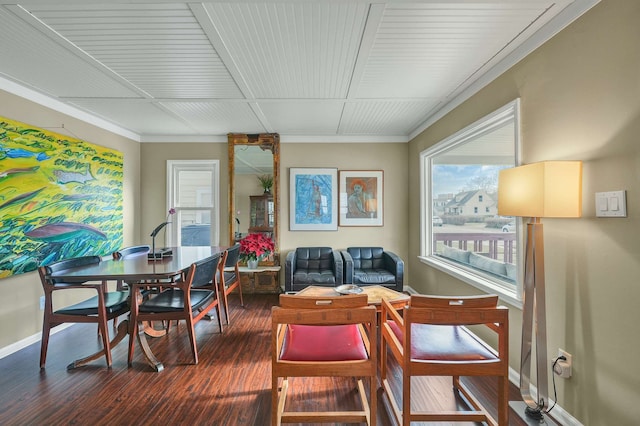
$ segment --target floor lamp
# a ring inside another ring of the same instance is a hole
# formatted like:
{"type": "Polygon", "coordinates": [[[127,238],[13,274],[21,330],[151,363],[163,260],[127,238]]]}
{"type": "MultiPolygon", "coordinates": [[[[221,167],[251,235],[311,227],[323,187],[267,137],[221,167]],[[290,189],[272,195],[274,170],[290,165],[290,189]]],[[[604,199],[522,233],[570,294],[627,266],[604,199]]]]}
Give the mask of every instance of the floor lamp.
{"type": "Polygon", "coordinates": [[[498,192],[498,215],[505,216],[528,217],[532,219],[527,225],[527,231],[523,296],[523,310],[520,379],[520,391],[523,401],[511,402],[511,407],[526,420],[534,424],[545,418],[544,414],[548,405],[548,376],[545,299],[544,248],[542,218],[569,218],[581,216],[582,200],[582,163],[578,161],[547,161],[501,170],[499,175],[498,192]],[[537,394],[534,399],[531,383],[532,338],[535,333],[536,382],[537,394]]]}

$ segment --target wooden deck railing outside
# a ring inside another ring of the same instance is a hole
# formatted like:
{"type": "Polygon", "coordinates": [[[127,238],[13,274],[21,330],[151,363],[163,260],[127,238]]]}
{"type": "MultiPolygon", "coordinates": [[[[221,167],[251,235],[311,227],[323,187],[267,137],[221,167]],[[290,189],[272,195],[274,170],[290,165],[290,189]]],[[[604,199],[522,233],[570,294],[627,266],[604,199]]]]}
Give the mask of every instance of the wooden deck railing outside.
{"type": "Polygon", "coordinates": [[[512,263],[515,256],[516,242],[516,235],[514,232],[478,233],[472,232],[464,233],[441,232],[443,233],[433,233],[433,245],[437,254],[439,245],[444,245],[457,248],[463,250],[469,250],[473,252],[486,254],[489,258],[503,261],[507,263],[512,263]]]}

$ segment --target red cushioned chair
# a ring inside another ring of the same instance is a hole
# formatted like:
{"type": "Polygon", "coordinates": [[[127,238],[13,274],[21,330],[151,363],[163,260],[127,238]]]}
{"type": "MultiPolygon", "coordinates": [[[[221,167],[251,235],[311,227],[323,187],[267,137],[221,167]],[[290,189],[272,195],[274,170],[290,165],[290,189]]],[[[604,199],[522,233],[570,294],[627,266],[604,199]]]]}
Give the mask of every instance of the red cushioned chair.
{"type": "Polygon", "coordinates": [[[376,355],[376,307],[367,305],[368,299],[367,295],[355,295],[320,298],[289,295],[280,295],[280,306],[272,309],[272,425],[279,425],[283,423],[309,423],[330,422],[359,423],[364,422],[368,425],[376,425],[376,390],[377,378],[376,355]],[[358,377],[358,388],[363,409],[358,411],[321,411],[305,412],[285,410],[286,399],[289,382],[288,377],[358,377]],[[368,377],[370,401],[368,404],[362,377],[368,377]]]}
{"type": "Polygon", "coordinates": [[[394,416],[399,424],[407,426],[413,421],[452,421],[485,422],[491,425],[508,425],[508,309],[497,305],[498,296],[443,297],[412,295],[409,305],[404,308],[401,315],[384,299],[382,303],[381,381],[389,399],[394,416]],[[411,410],[411,380],[412,376],[452,376],[454,390],[464,395],[472,406],[472,410],[437,412],[411,410]],[[499,381],[497,402],[498,420],[494,419],[459,379],[460,376],[497,376],[499,381]],[[388,349],[402,369],[402,411],[399,407],[387,377],[387,353],[388,349]],[[478,338],[467,329],[466,325],[484,325],[498,334],[497,351],[478,338]]]}

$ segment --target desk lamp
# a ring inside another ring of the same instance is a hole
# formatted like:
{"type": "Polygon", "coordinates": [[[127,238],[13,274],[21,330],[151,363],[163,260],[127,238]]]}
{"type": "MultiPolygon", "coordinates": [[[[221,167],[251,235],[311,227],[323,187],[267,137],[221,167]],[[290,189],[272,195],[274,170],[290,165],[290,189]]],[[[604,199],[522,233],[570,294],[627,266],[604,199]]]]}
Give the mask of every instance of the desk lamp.
{"type": "Polygon", "coordinates": [[[499,175],[498,190],[498,215],[505,216],[531,217],[527,227],[523,297],[523,310],[520,379],[520,392],[524,402],[518,401],[509,404],[521,415],[524,408],[525,419],[541,421],[548,405],[548,378],[545,297],[543,226],[539,218],[572,218],[581,216],[582,200],[582,163],[578,161],[547,161],[501,170],[499,175]],[[533,397],[530,383],[531,371],[532,339],[533,331],[536,339],[536,373],[537,399],[533,397]]]}

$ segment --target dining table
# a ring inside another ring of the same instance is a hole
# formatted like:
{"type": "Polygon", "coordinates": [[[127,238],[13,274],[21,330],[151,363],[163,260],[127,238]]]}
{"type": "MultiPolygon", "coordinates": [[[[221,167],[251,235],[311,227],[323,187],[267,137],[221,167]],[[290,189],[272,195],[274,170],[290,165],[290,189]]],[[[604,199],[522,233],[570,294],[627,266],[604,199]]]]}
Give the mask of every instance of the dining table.
{"type": "MultiPolygon", "coordinates": [[[[182,247],[171,247],[172,255],[161,258],[148,258],[147,252],[118,259],[112,257],[104,258],[100,263],[64,270],[51,274],[51,278],[66,282],[114,281],[127,283],[140,282],[149,282],[151,286],[153,282],[176,280],[185,268],[198,261],[224,251],[229,247],[217,246],[180,246],[182,247]]],[[[138,340],[147,361],[152,368],[158,372],[164,369],[163,365],[154,355],[149,346],[144,333],[138,333],[138,340]]],[[[129,321],[127,318],[118,325],[116,333],[111,341],[110,346],[114,347],[124,339],[129,333],[129,321]]],[[[76,360],[67,366],[68,369],[76,368],[87,364],[103,356],[104,352],[101,350],[89,356],[76,360]]],[[[153,328],[148,333],[154,335],[153,328]]]]}

